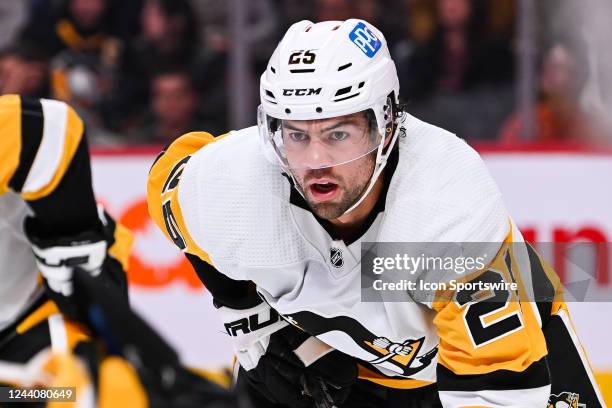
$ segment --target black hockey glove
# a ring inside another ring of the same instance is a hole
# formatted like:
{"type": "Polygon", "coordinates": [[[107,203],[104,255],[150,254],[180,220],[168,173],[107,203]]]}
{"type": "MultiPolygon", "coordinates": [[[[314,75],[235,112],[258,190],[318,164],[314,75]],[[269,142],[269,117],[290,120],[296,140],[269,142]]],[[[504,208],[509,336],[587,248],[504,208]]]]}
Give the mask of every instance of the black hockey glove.
{"type": "Polygon", "coordinates": [[[115,225],[113,220],[105,213],[105,218],[97,225],[78,234],[70,236],[57,236],[51,237],[40,234],[36,218],[30,217],[25,219],[24,229],[28,238],[31,242],[37,265],[44,279],[44,285],[48,296],[55,302],[62,313],[73,320],[83,322],[82,311],[79,310],[78,294],[74,292],[73,278],[74,268],[78,267],[88,272],[95,280],[101,289],[108,288],[118,289],[127,303],[127,280],[125,272],[118,261],[107,255],[107,251],[114,241],[112,234],[115,225]]]}
{"type": "Polygon", "coordinates": [[[290,407],[309,407],[325,408],[340,407],[349,395],[351,386],[357,379],[358,370],[356,362],[352,357],[331,348],[312,336],[293,326],[288,326],[272,334],[266,351],[255,368],[246,372],[247,381],[270,401],[290,407]]]}

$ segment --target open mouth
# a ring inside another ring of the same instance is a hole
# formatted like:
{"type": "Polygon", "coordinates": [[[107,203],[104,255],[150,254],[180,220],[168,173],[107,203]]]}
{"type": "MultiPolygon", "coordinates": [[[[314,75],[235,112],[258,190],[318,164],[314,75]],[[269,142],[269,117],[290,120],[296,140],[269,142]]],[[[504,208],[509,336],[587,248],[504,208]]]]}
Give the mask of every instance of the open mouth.
{"type": "Polygon", "coordinates": [[[330,199],[334,196],[338,189],[338,185],[334,183],[326,182],[328,183],[314,183],[309,186],[311,192],[313,196],[317,199],[321,200],[326,199],[330,199]]]}

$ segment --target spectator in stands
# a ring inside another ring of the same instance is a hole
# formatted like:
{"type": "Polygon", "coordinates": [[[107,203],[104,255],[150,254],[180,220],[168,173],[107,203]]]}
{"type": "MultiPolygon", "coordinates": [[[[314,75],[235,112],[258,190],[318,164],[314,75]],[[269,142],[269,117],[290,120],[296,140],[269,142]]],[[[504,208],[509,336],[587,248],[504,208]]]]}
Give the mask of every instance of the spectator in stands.
{"type": "Polygon", "coordinates": [[[182,68],[173,66],[160,68],[153,76],[151,82],[151,91],[150,112],[143,122],[143,126],[133,133],[132,143],[150,143],[167,144],[175,138],[189,131],[196,130],[202,130],[218,135],[221,129],[212,118],[199,112],[199,96],[194,87],[193,80],[189,72],[182,68]]]}
{"type": "Polygon", "coordinates": [[[412,32],[420,34],[412,50],[403,53],[407,58],[398,61],[398,71],[400,82],[400,91],[410,110],[417,117],[448,129],[465,139],[494,139],[501,124],[513,109],[514,97],[513,81],[514,59],[511,47],[511,32],[497,30],[490,20],[489,8],[494,6],[493,2],[481,2],[473,0],[436,0],[432,5],[434,9],[429,10],[426,2],[414,0],[408,4],[416,5],[420,3],[420,20],[413,20],[412,32]],[[433,16],[433,25],[427,22],[428,16],[433,16]]]}
{"type": "Polygon", "coordinates": [[[145,0],[140,12],[140,23],[141,31],[139,35],[125,47],[120,58],[120,70],[115,82],[116,94],[114,110],[113,126],[117,128],[128,127],[131,121],[145,113],[142,108],[147,106],[150,97],[151,83],[156,69],[162,61],[166,65],[183,66],[187,70],[195,70],[194,66],[200,57],[198,33],[200,25],[195,19],[193,12],[188,1],[184,0],[145,0]]]}
{"type": "Polygon", "coordinates": [[[194,18],[189,2],[182,0],[148,0],[143,7],[141,17],[142,36],[138,48],[145,63],[161,57],[171,60],[176,63],[189,62],[192,57],[196,53],[198,44],[198,23],[194,18]]]}
{"type": "Polygon", "coordinates": [[[315,11],[316,21],[346,20],[355,17],[356,6],[351,0],[317,0],[315,3],[315,11]]]}
{"type": "Polygon", "coordinates": [[[409,99],[414,100],[426,98],[437,92],[446,93],[459,92],[480,83],[508,82],[512,79],[513,65],[513,56],[507,39],[491,37],[487,31],[486,7],[470,0],[436,0],[435,5],[435,21],[436,29],[431,37],[418,46],[400,77],[405,94],[409,99]]]}
{"type": "Polygon", "coordinates": [[[49,63],[46,54],[36,46],[26,43],[19,43],[8,49],[0,55],[0,94],[6,94],[11,93],[38,98],[49,96],[49,63]]]}
{"type": "Polygon", "coordinates": [[[316,0],[314,10],[314,22],[336,20],[342,21],[352,18],[361,18],[372,23],[376,23],[377,11],[377,2],[366,0],[316,0]]]}
{"type": "MultiPolygon", "coordinates": [[[[536,107],[535,118],[536,132],[533,142],[578,142],[583,143],[602,141],[605,133],[603,126],[597,118],[584,110],[580,103],[580,96],[588,77],[588,62],[585,44],[577,38],[559,38],[546,48],[540,69],[538,86],[539,94],[539,100],[536,107]]],[[[520,114],[516,113],[510,117],[501,130],[499,137],[501,141],[511,143],[526,142],[522,133],[523,123],[520,114]]]]}
{"type": "Polygon", "coordinates": [[[406,13],[401,0],[312,0],[310,1],[297,1],[301,4],[297,8],[294,1],[283,1],[283,14],[285,19],[282,31],[286,31],[291,24],[302,19],[307,19],[314,22],[338,20],[339,21],[356,18],[365,20],[375,25],[385,33],[385,38],[391,47],[405,32],[407,23],[405,17],[406,13]],[[306,15],[309,7],[311,11],[306,15]]]}
{"type": "MultiPolygon", "coordinates": [[[[94,127],[105,127],[108,112],[115,96],[113,87],[123,44],[126,39],[121,34],[127,23],[133,16],[134,5],[142,0],[133,0],[121,3],[117,0],[57,0],[53,1],[31,1],[29,20],[22,33],[22,38],[40,45],[49,54],[51,71],[50,80],[51,96],[69,103],[94,127]]],[[[89,134],[98,133],[92,130],[89,134]]]]}
{"type": "Polygon", "coordinates": [[[106,46],[106,42],[114,37],[116,33],[116,23],[118,19],[118,13],[112,0],[63,0],[59,1],[32,2],[33,6],[30,12],[29,20],[21,36],[43,46],[52,57],[59,52],[68,49],[75,51],[98,53],[106,46]]]}

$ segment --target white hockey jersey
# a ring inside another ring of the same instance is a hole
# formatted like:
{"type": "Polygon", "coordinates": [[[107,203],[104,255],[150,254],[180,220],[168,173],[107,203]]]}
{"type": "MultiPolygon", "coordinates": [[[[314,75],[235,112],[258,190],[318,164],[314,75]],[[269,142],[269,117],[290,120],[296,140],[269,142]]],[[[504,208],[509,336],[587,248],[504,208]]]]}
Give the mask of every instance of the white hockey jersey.
{"type": "Polygon", "coordinates": [[[399,158],[386,192],[384,207],[361,238],[351,243],[333,239],[307,208],[300,203],[279,166],[265,158],[256,127],[235,131],[216,139],[203,132],[190,133],[178,139],[156,160],[149,177],[149,209],[154,220],[180,248],[203,259],[232,279],[253,281],[266,301],[285,318],[331,346],[360,360],[360,376],[386,386],[398,388],[417,388],[437,382],[443,404],[454,407],[464,403],[473,406],[545,406],[550,388],[545,358],[546,348],[536,307],[528,302],[518,301],[495,304],[485,312],[452,298],[430,302],[417,302],[405,291],[392,301],[364,302],[362,298],[361,242],[482,242],[494,250],[487,266],[508,281],[518,280],[520,291],[529,291],[529,265],[511,250],[510,242],[523,240],[507,213],[498,190],[478,154],[462,140],[443,130],[407,115],[404,134],[399,139],[399,158]],[[511,373],[501,386],[498,378],[511,373]]]}
{"type": "Polygon", "coordinates": [[[38,271],[30,244],[23,231],[23,222],[25,217],[31,213],[24,201],[15,193],[6,193],[0,197],[0,282],[0,331],[7,326],[38,297],[37,282],[38,271]]]}

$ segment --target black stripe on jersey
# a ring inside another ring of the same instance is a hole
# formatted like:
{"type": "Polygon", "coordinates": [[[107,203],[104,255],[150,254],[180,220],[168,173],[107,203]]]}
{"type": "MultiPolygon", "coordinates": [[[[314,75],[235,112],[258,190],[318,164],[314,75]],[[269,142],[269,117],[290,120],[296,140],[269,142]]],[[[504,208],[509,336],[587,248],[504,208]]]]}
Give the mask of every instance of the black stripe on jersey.
{"type": "Polygon", "coordinates": [[[185,255],[190,262],[200,280],[212,295],[214,299],[215,307],[225,306],[230,308],[239,310],[248,309],[262,303],[262,300],[257,293],[254,284],[250,281],[241,281],[231,279],[221,273],[213,266],[194,255],[185,252],[185,255]]]}
{"type": "Polygon", "coordinates": [[[48,320],[43,320],[22,334],[13,331],[14,336],[10,337],[7,342],[1,345],[0,350],[0,360],[3,360],[16,363],[25,363],[30,361],[37,353],[51,345],[50,331],[48,323],[48,320]]]}
{"type": "Polygon", "coordinates": [[[20,192],[26,180],[32,166],[41,143],[44,125],[44,119],[41,102],[38,100],[25,98],[21,97],[21,148],[18,166],[9,183],[9,186],[13,191],[20,192]]]}
{"type": "Polygon", "coordinates": [[[541,319],[543,325],[545,325],[551,317],[552,308],[552,304],[555,294],[555,288],[545,272],[542,262],[535,250],[530,244],[526,243],[526,245],[529,257],[532,277],[534,296],[541,319]]]}
{"type": "Polygon", "coordinates": [[[546,356],[541,359],[531,364],[527,369],[522,372],[517,372],[509,370],[497,370],[487,374],[461,375],[456,374],[439,363],[437,369],[437,382],[439,391],[471,391],[494,390],[511,390],[535,388],[550,385],[550,377],[546,356]]]}
{"type": "Polygon", "coordinates": [[[548,351],[548,359],[552,381],[551,394],[560,394],[564,392],[579,393],[579,406],[583,405],[589,408],[601,408],[603,403],[599,401],[595,390],[596,385],[591,382],[585,363],[581,358],[578,350],[572,339],[567,327],[559,316],[552,316],[548,324],[543,327],[543,332],[546,339],[548,351]]]}
{"type": "Polygon", "coordinates": [[[159,154],[156,157],[151,165],[149,169],[149,175],[152,169],[159,160],[160,159],[163,157],[169,147],[171,146],[172,142],[166,144],[159,154]]]}
{"type": "Polygon", "coordinates": [[[186,156],[174,165],[165,182],[162,188],[161,195],[173,189],[177,186],[183,171],[186,163],[190,160],[191,156],[186,156]]]}

